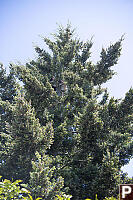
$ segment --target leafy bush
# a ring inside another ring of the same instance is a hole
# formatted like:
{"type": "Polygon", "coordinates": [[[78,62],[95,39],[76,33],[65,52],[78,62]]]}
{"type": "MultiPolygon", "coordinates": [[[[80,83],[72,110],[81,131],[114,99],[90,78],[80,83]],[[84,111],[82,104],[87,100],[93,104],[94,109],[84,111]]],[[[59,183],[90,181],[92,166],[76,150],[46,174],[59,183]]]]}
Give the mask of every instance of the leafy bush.
{"type": "Polygon", "coordinates": [[[57,198],[54,200],[69,200],[73,197],[70,195],[63,195],[62,197],[58,195],[57,194],[57,198]]]}
{"type": "MultiPolygon", "coordinates": [[[[0,184],[0,199],[3,200],[19,200],[17,199],[22,200],[33,200],[32,196],[31,196],[29,191],[23,187],[21,186],[22,180],[17,180],[13,182],[12,182],[9,180],[5,179],[1,181],[0,184]]],[[[38,198],[35,200],[39,200],[42,198],[38,198]]],[[[1,175],[0,178],[2,178],[1,175]]]]}
{"type": "MultiPolygon", "coordinates": [[[[29,192],[26,188],[22,187],[22,180],[17,180],[13,182],[9,181],[11,180],[3,179],[5,180],[1,180],[0,185],[0,199],[3,200],[19,200],[17,199],[22,200],[34,200],[32,196],[30,194],[30,190],[29,192]]],[[[70,195],[65,195],[65,194],[62,196],[56,195],[58,196],[54,199],[57,200],[69,200],[73,197],[70,195]]],[[[112,197],[108,198],[103,199],[105,200],[117,200],[116,198],[112,197]]],[[[36,198],[38,199],[34,199],[36,200],[40,200],[43,198],[36,198]]],[[[96,199],[94,200],[98,200],[98,199],[96,194],[96,199]]],[[[92,200],[90,199],[85,199],[88,200],[92,200]]],[[[1,175],[0,178],[2,178],[1,175]]]]}
{"type": "MultiPolygon", "coordinates": [[[[72,196],[68,195],[66,195],[62,197],[58,195],[57,194],[57,199],[55,200],[70,200],[72,196]]],[[[107,197],[103,200],[118,200],[116,198],[112,197],[107,198],[107,197]]],[[[96,196],[95,200],[98,200],[97,195],[96,196]]],[[[92,200],[90,199],[86,198],[88,199],[84,199],[87,200],[92,200]]]]}

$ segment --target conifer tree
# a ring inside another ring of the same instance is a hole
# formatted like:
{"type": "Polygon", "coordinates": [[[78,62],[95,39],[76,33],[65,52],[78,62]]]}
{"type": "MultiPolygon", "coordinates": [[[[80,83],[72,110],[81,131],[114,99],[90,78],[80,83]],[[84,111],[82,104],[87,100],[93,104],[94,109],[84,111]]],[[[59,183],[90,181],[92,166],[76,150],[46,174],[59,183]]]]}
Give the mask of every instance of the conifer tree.
{"type": "MultiPolygon", "coordinates": [[[[31,102],[28,109],[34,108],[34,116],[32,110],[27,118],[23,112],[23,105],[21,110],[24,120],[18,123],[26,124],[23,130],[23,125],[19,127],[15,121],[11,123],[11,132],[21,135],[18,142],[16,142],[16,148],[21,139],[24,143],[26,135],[26,153],[30,148],[30,160],[35,156],[35,150],[42,152],[42,147],[36,137],[45,141],[44,139],[46,134],[50,138],[49,132],[43,131],[41,127],[45,127],[52,122],[54,137],[49,150],[47,147],[47,156],[52,156],[55,160],[55,175],[64,177],[64,186],[75,200],[88,198],[94,198],[97,193],[100,200],[102,197],[114,195],[117,190],[118,184],[123,182],[124,175],[121,171],[121,167],[128,163],[133,154],[132,128],[133,114],[133,89],[131,88],[123,100],[119,100],[112,97],[110,99],[106,88],[101,85],[112,78],[115,73],[112,67],[117,64],[121,53],[122,37],[116,42],[105,49],[103,48],[100,55],[100,60],[94,65],[90,58],[91,54],[92,40],[84,42],[77,38],[74,38],[73,31],[69,25],[65,28],[59,27],[58,31],[54,36],[54,41],[44,37],[44,41],[50,49],[50,53],[38,47],[34,47],[39,57],[24,65],[12,65],[12,68],[17,78],[23,82],[25,93],[25,101],[31,102]],[[37,124],[36,129],[36,136],[34,139],[30,126],[26,125],[29,120],[33,123],[34,119],[37,124]],[[33,141],[29,138],[28,131],[32,135],[33,141]],[[101,94],[102,100],[98,100],[101,94]],[[34,147],[31,151],[30,145],[34,147]],[[29,117],[33,115],[32,120],[29,117]],[[35,140],[35,146],[33,145],[35,140]]],[[[44,169],[45,163],[47,163],[47,158],[44,153],[37,164],[35,161],[32,161],[35,171],[38,169],[36,164],[43,166],[44,173],[41,180],[41,186],[47,173],[44,169]]],[[[24,167],[27,174],[31,173],[31,182],[34,188],[39,189],[35,178],[36,174],[31,172],[31,166],[30,168],[24,167]]],[[[17,102],[15,117],[16,116],[15,120],[19,120],[18,108],[20,109],[17,102]]],[[[26,178],[30,180],[30,175],[26,178]]]]}
{"type": "Polygon", "coordinates": [[[45,200],[51,200],[55,199],[56,196],[59,195],[61,196],[64,195],[64,192],[62,192],[62,188],[64,187],[64,182],[63,178],[56,173],[56,168],[54,165],[54,158],[49,156],[46,154],[41,155],[37,152],[36,151],[36,156],[34,160],[32,160],[32,169],[30,173],[30,178],[29,185],[33,192],[32,193],[34,197],[40,197],[45,200]]]}
{"type": "MultiPolygon", "coordinates": [[[[4,101],[8,101],[8,102],[12,103],[13,99],[16,94],[16,90],[17,84],[14,76],[12,72],[10,71],[7,75],[6,70],[3,65],[4,64],[0,64],[0,100],[4,101]]],[[[7,155],[7,151],[6,146],[9,146],[10,142],[9,135],[7,134],[6,127],[6,121],[9,121],[11,117],[10,114],[10,113],[5,112],[5,111],[1,105],[0,106],[0,163],[4,162],[4,159],[5,161],[7,155]]]]}
{"type": "Polygon", "coordinates": [[[28,187],[32,191],[31,193],[35,196],[43,197],[43,199],[47,199],[52,200],[57,194],[61,194],[60,190],[63,186],[63,181],[62,177],[55,176],[53,175],[51,167],[54,169],[53,163],[51,158],[47,155],[45,155],[47,151],[50,147],[53,141],[53,132],[52,121],[49,121],[45,126],[41,126],[38,119],[35,117],[35,113],[34,108],[31,107],[31,103],[26,101],[23,95],[20,91],[15,98],[12,104],[6,101],[1,101],[1,105],[5,112],[10,113],[11,120],[6,125],[6,130],[8,137],[8,143],[10,139],[10,143],[4,148],[8,152],[5,160],[1,164],[0,168],[0,172],[2,175],[4,177],[15,180],[20,179],[24,181],[27,185],[29,183],[28,187]],[[44,157],[46,161],[44,165],[46,169],[46,174],[44,169],[40,168],[42,163],[41,164],[40,156],[44,157]],[[43,195],[43,192],[38,193],[38,187],[40,187],[42,191],[48,190],[43,195]],[[44,180],[42,180],[43,184],[39,185],[38,181],[42,179],[42,175],[44,180]],[[36,184],[37,188],[33,188],[36,184]],[[31,181],[30,178],[30,172],[31,174],[31,181]],[[37,153],[38,157],[35,157],[37,153]],[[34,176],[36,173],[37,177],[34,176]],[[35,172],[37,168],[37,173],[35,172]],[[51,169],[51,174],[49,173],[51,169]],[[47,186],[47,189],[44,187],[47,186]]]}
{"type": "Polygon", "coordinates": [[[16,93],[16,82],[13,72],[10,70],[9,74],[6,73],[6,69],[4,67],[2,63],[0,63],[0,98],[4,101],[8,100],[11,103],[12,102],[14,97],[16,93]]]}
{"type": "MultiPolygon", "coordinates": [[[[8,75],[6,72],[6,69],[4,67],[2,63],[0,63],[0,99],[4,101],[9,101],[10,103],[12,102],[14,97],[16,94],[16,83],[15,78],[12,72],[11,71],[8,75]]],[[[0,109],[0,119],[1,117],[0,124],[0,131],[2,135],[3,130],[5,130],[5,119],[9,118],[8,117],[8,116],[4,111],[1,106],[0,109]]]]}

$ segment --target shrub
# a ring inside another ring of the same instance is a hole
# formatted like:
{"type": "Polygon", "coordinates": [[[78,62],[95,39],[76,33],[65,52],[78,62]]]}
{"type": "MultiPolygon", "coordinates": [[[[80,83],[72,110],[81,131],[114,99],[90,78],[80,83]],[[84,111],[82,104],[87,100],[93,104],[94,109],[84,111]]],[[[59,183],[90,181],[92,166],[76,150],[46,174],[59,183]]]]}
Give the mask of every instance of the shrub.
{"type": "MultiPolygon", "coordinates": [[[[22,200],[33,200],[32,196],[31,196],[29,191],[23,187],[22,188],[21,182],[22,184],[22,180],[17,180],[13,182],[9,180],[5,179],[3,180],[1,180],[0,183],[0,199],[3,200],[19,200],[17,199],[22,200]]],[[[39,200],[42,198],[38,198],[35,200],[39,200]]],[[[1,175],[0,178],[2,178],[1,175]]]]}

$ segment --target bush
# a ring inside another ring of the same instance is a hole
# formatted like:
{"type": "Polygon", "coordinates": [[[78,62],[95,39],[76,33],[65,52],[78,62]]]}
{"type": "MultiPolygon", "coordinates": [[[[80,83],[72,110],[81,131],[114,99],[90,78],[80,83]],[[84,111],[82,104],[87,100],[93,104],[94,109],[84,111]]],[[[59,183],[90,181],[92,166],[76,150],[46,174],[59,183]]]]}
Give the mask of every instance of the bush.
{"type": "MultiPolygon", "coordinates": [[[[3,200],[19,200],[17,199],[22,200],[34,200],[30,194],[30,191],[23,187],[22,182],[22,180],[17,180],[13,182],[9,181],[11,180],[3,179],[5,180],[1,180],[0,185],[0,199],[3,200]]],[[[57,195],[57,197],[53,200],[69,200],[73,197],[70,195],[65,195],[65,194],[62,196],[57,195]]],[[[110,198],[106,198],[103,200],[117,200],[117,199],[113,197],[108,197],[110,198]]],[[[43,198],[36,198],[38,199],[34,199],[36,200],[40,200],[43,198]]],[[[97,195],[96,196],[95,200],[98,200],[97,195]]],[[[85,199],[88,200],[92,200],[90,199],[85,199]]],[[[1,175],[0,178],[2,178],[1,175]]]]}
{"type": "MultiPolygon", "coordinates": [[[[57,199],[55,200],[70,200],[72,196],[68,195],[66,195],[62,197],[57,195],[57,199]]],[[[107,197],[103,200],[119,200],[115,198],[113,197],[111,197],[107,198],[107,197]]],[[[95,200],[98,200],[97,195],[96,196],[95,200]]],[[[84,199],[87,200],[92,200],[90,199],[84,199]]]]}
{"type": "MultiPolygon", "coordinates": [[[[5,180],[1,180],[0,183],[0,199],[3,200],[19,200],[17,199],[22,200],[33,200],[32,196],[31,196],[29,191],[23,187],[22,188],[21,182],[22,184],[22,180],[17,180],[13,182],[9,181],[11,180],[3,179],[5,180]]],[[[35,200],[39,200],[42,198],[38,198],[35,200]]],[[[1,175],[0,178],[2,178],[1,175]]]]}

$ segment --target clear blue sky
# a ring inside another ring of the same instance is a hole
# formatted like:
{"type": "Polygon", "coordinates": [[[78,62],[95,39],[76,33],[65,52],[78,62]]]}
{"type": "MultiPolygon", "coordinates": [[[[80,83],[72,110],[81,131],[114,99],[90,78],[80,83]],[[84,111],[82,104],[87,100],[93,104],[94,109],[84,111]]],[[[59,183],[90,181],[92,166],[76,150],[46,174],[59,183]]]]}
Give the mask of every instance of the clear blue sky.
{"type": "MultiPolygon", "coordinates": [[[[42,41],[39,35],[48,36],[57,30],[57,24],[67,25],[68,19],[76,30],[79,37],[83,40],[89,39],[93,36],[94,44],[92,50],[92,58],[94,62],[98,61],[100,52],[102,47],[106,47],[120,38],[125,33],[125,39],[123,43],[123,50],[118,65],[116,65],[114,69],[118,74],[110,81],[106,85],[109,89],[110,95],[121,99],[133,84],[133,55],[132,51],[133,45],[133,0],[0,0],[0,61],[7,67],[11,61],[12,62],[20,61],[24,63],[30,59],[34,58],[35,54],[33,44],[37,44],[42,46],[42,41]]],[[[133,159],[128,166],[124,166],[124,171],[128,171],[129,176],[133,176],[133,172],[132,168],[133,164],[133,159]]]]}

